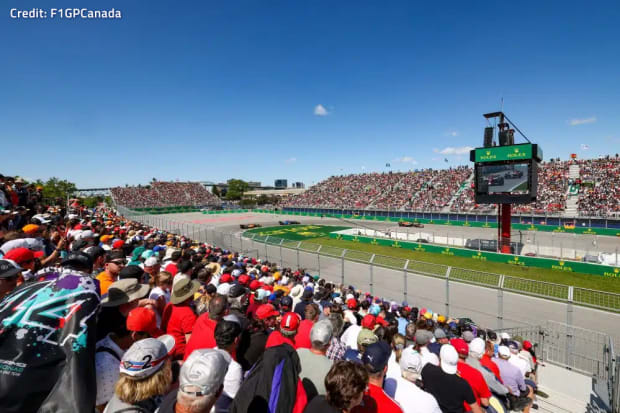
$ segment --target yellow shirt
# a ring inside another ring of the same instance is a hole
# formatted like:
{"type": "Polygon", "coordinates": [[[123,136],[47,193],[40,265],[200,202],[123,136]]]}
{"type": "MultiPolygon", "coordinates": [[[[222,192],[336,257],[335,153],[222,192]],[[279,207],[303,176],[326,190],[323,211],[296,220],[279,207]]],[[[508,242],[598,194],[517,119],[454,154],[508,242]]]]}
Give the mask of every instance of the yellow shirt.
{"type": "Polygon", "coordinates": [[[112,276],[105,271],[103,271],[96,276],[96,279],[99,280],[100,284],[101,295],[107,294],[107,292],[111,284],[116,281],[112,276]]]}

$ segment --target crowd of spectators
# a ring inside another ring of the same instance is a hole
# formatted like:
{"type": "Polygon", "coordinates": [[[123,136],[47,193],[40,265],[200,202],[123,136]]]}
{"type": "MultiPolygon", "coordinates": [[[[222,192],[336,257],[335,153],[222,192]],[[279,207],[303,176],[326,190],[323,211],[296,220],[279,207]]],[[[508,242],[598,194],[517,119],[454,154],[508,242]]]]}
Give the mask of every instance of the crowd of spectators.
{"type": "Polygon", "coordinates": [[[179,206],[196,206],[219,205],[221,202],[218,197],[209,192],[203,185],[197,182],[173,182],[153,181],[150,186],[124,187],[119,187],[111,188],[111,193],[114,200],[118,205],[122,205],[126,207],[133,208],[166,207],[179,206]]]}
{"type": "Polygon", "coordinates": [[[578,208],[581,215],[594,216],[599,216],[620,215],[620,158],[617,154],[616,157],[607,157],[599,159],[584,161],[579,161],[580,169],[580,176],[577,184],[579,189],[578,208]]]}
{"type": "Polygon", "coordinates": [[[447,207],[457,191],[472,174],[472,168],[462,167],[439,170],[434,179],[427,184],[413,199],[407,209],[414,210],[440,211],[447,207]]]}
{"type": "Polygon", "coordinates": [[[107,209],[68,211],[38,205],[22,218],[12,213],[0,215],[0,366],[0,411],[9,413],[26,411],[89,412],[261,412],[477,412],[507,409],[528,411],[533,403],[537,363],[531,342],[484,329],[469,320],[453,319],[427,309],[378,297],[350,286],[335,284],[301,269],[293,269],[130,221],[107,209]]]}
{"type": "Polygon", "coordinates": [[[574,161],[553,161],[551,162],[543,162],[540,166],[538,176],[538,192],[536,201],[529,204],[515,205],[515,212],[520,213],[531,213],[542,214],[549,213],[554,214],[565,210],[569,181],[568,174],[570,164],[574,161]]]}
{"type": "MultiPolygon", "coordinates": [[[[439,212],[448,209],[453,212],[476,212],[485,213],[495,211],[496,205],[478,204],[474,201],[473,177],[473,169],[465,167],[438,170],[428,169],[406,172],[357,174],[331,177],[310,188],[303,193],[289,198],[283,206],[288,207],[340,208],[439,212]]],[[[571,186],[576,186],[579,195],[578,210],[579,215],[607,216],[620,214],[620,157],[608,157],[598,159],[562,161],[557,159],[541,163],[539,167],[537,200],[529,204],[515,205],[513,211],[517,213],[555,214],[562,213],[566,210],[568,192],[571,186]],[[569,179],[569,167],[574,164],[580,166],[580,179],[569,179]]]]}

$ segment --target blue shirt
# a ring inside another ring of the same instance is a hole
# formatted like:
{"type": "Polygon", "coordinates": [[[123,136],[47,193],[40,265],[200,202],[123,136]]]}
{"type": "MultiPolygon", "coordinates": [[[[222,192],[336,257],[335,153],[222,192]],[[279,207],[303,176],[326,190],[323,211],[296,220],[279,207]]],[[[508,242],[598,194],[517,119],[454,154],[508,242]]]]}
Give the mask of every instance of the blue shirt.
{"type": "Polygon", "coordinates": [[[518,396],[520,395],[521,391],[525,391],[527,388],[524,379],[523,375],[518,367],[512,364],[507,360],[500,358],[493,358],[492,360],[496,363],[500,371],[500,375],[504,385],[508,387],[513,395],[518,396]]]}

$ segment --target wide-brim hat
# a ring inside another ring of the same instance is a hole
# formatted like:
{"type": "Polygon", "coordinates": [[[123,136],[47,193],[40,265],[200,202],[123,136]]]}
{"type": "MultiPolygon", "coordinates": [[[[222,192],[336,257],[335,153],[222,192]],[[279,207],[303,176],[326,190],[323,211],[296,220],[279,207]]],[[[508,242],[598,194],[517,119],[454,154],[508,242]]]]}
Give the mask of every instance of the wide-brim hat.
{"type": "Polygon", "coordinates": [[[178,304],[183,302],[189,298],[193,296],[200,287],[200,282],[196,280],[192,280],[185,278],[183,278],[173,285],[170,301],[173,304],[178,304]]]}
{"type": "Polygon", "coordinates": [[[150,287],[146,284],[141,284],[134,278],[125,279],[119,280],[111,284],[107,293],[101,301],[102,307],[113,307],[128,303],[135,300],[143,298],[148,294],[150,287]]]}

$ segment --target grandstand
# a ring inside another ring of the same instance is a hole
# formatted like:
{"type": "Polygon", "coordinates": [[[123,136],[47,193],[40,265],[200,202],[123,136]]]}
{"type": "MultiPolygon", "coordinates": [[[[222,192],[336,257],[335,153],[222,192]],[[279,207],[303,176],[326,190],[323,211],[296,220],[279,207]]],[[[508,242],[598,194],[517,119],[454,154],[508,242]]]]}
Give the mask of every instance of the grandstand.
{"type": "MultiPolygon", "coordinates": [[[[473,168],[459,167],[439,170],[428,169],[406,172],[371,173],[334,176],[320,182],[301,194],[289,198],[283,206],[288,207],[310,207],[387,210],[444,212],[494,212],[495,205],[474,203],[473,182],[473,168]]],[[[567,216],[618,216],[620,212],[620,156],[599,159],[562,161],[556,160],[542,163],[539,172],[538,200],[531,204],[515,206],[515,212],[525,214],[557,214],[567,216]]]]}
{"type": "Polygon", "coordinates": [[[221,201],[204,187],[201,183],[195,182],[173,182],[153,181],[150,186],[124,187],[116,187],[110,189],[111,195],[116,205],[122,205],[129,208],[142,208],[163,207],[186,206],[198,207],[219,205],[221,201]]]}
{"type": "MultiPolygon", "coordinates": [[[[428,169],[406,172],[369,173],[333,176],[300,193],[286,199],[282,206],[287,207],[355,209],[405,211],[489,213],[495,212],[496,205],[475,204],[473,189],[473,168],[461,167],[445,169],[428,169]]],[[[598,159],[561,161],[557,160],[542,163],[539,172],[538,200],[534,203],[514,206],[514,212],[518,214],[542,214],[570,216],[614,217],[620,215],[620,157],[616,156],[598,159]]],[[[148,186],[110,188],[110,192],[116,204],[131,208],[143,208],[183,206],[198,207],[220,205],[221,201],[198,182],[155,182],[148,186]]]]}

